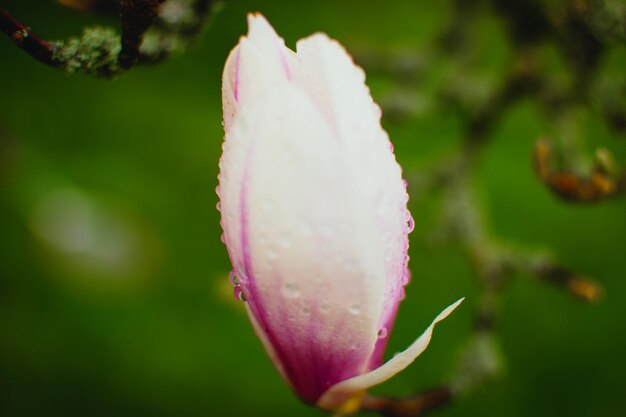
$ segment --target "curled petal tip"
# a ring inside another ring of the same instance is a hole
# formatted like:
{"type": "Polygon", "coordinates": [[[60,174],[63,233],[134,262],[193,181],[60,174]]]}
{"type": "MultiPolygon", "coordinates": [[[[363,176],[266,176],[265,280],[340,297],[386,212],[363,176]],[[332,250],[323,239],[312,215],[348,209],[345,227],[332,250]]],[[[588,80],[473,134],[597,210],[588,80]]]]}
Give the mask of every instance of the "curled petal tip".
{"type": "Polygon", "coordinates": [[[389,379],[404,369],[409,365],[420,355],[424,352],[430,342],[435,325],[450,315],[465,299],[461,298],[438,314],[427,329],[405,350],[399,353],[383,365],[367,373],[356,376],[338,383],[328,389],[319,400],[317,404],[320,408],[334,410],[342,407],[345,402],[353,398],[354,394],[362,392],[389,379]]]}

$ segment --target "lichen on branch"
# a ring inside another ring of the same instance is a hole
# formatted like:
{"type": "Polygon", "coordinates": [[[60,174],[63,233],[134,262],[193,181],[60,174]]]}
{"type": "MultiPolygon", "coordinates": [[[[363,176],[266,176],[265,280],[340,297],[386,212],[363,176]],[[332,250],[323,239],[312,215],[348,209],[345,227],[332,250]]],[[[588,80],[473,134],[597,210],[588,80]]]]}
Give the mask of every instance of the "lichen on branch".
{"type": "Polygon", "coordinates": [[[18,46],[37,60],[49,66],[63,70],[70,74],[80,73],[107,78],[112,78],[125,72],[137,65],[160,62],[165,59],[172,53],[185,48],[201,34],[220,4],[217,0],[124,0],[118,3],[106,0],[58,0],[61,5],[84,11],[107,13],[114,12],[119,16],[121,29],[109,27],[85,27],[81,36],[63,40],[49,41],[38,35],[4,9],[0,7],[0,29],[18,46]]]}

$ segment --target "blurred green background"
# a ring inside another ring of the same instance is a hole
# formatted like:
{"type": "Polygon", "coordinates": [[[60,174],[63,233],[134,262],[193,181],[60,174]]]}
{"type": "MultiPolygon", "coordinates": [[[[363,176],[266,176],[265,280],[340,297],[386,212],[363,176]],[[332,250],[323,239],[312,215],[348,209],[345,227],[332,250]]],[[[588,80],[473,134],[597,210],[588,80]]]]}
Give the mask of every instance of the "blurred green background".
{"type": "MultiPolygon", "coordinates": [[[[221,69],[229,51],[246,31],[245,13],[260,10],[293,48],[297,39],[321,30],[343,43],[349,51],[425,51],[451,21],[451,2],[397,1],[388,2],[334,1],[298,2],[264,1],[228,1],[196,45],[156,66],[141,67],[114,81],[67,75],[37,63],[2,36],[0,46],[0,416],[283,416],[324,414],[300,403],[277,373],[253,333],[241,303],[235,301],[226,277],[231,266],[221,241],[215,186],[223,133],[221,123],[221,69]]],[[[603,283],[608,293],[604,302],[591,306],[527,276],[514,280],[506,292],[497,326],[506,365],[503,376],[491,385],[436,412],[440,416],[626,416],[626,201],[622,199],[589,206],[568,204],[554,198],[535,177],[530,157],[535,138],[554,129],[532,101],[522,101],[505,115],[478,166],[475,182],[491,231],[502,240],[523,246],[550,249],[560,262],[603,283]]],[[[388,357],[407,346],[444,306],[464,295],[467,303],[437,329],[429,349],[411,367],[374,391],[399,396],[436,385],[448,377],[470,330],[477,290],[472,268],[460,246],[431,244],[438,212],[434,196],[409,201],[417,226],[410,239],[412,278],[388,348],[388,357]]],[[[407,176],[457,148],[461,138],[461,120],[454,110],[433,102],[442,67],[427,69],[425,87],[407,92],[417,104],[410,120],[383,119],[407,176]]],[[[63,38],[80,33],[85,24],[116,22],[63,9],[47,1],[8,1],[11,12],[47,38],[63,38]]],[[[487,79],[507,65],[508,49],[498,17],[487,14],[479,21],[478,67],[487,79]]],[[[621,162],[626,161],[626,141],[607,130],[599,114],[583,108],[575,118],[590,153],[598,146],[609,146],[621,162]]],[[[400,86],[390,77],[374,72],[367,77],[375,100],[383,103],[400,86]]],[[[626,68],[626,48],[617,46],[608,68],[619,72],[626,68]]],[[[555,56],[555,75],[563,63],[555,56]]]]}

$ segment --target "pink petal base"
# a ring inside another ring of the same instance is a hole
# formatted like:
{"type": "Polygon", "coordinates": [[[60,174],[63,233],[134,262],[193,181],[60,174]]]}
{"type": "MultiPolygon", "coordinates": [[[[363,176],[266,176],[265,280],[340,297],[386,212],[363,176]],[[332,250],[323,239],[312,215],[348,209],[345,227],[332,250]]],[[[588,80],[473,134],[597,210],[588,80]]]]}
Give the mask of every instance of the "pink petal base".
{"type": "Polygon", "coordinates": [[[450,314],[463,302],[464,297],[446,308],[435,318],[431,324],[418,339],[405,350],[397,355],[381,366],[367,373],[345,380],[334,385],[324,393],[318,401],[316,405],[321,408],[329,410],[336,410],[342,406],[345,402],[351,400],[354,396],[364,392],[368,389],[387,380],[404,369],[409,365],[423,352],[424,352],[430,341],[435,325],[446,318],[450,314]]]}

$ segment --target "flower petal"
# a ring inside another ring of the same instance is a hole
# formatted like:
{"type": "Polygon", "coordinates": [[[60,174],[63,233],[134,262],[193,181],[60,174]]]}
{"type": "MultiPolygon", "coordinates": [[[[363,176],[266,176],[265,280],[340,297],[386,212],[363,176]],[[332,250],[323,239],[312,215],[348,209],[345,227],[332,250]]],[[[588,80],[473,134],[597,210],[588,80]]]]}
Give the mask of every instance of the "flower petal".
{"type": "Polygon", "coordinates": [[[298,70],[298,64],[294,53],[285,46],[284,40],[280,38],[264,17],[259,14],[248,14],[248,21],[249,30],[247,35],[239,40],[238,46],[231,51],[225,65],[222,82],[224,117],[224,125],[226,132],[230,127],[233,119],[242,104],[251,100],[277,83],[291,79],[298,70]]]}
{"type": "Polygon", "coordinates": [[[223,116],[224,128],[227,133],[237,112],[238,108],[239,68],[240,49],[237,45],[230,53],[226,61],[222,78],[222,96],[223,116]]]}
{"type": "Polygon", "coordinates": [[[404,369],[414,361],[426,348],[430,342],[434,326],[453,312],[464,299],[464,297],[446,308],[438,315],[420,337],[405,350],[396,355],[383,365],[372,371],[349,379],[341,382],[333,386],[327,391],[324,394],[317,403],[318,406],[325,409],[334,410],[357,393],[362,392],[389,379],[404,369]]]}
{"type": "MultiPolygon", "coordinates": [[[[390,334],[398,305],[404,294],[404,286],[408,281],[407,258],[409,226],[406,222],[413,221],[406,207],[408,195],[401,178],[401,169],[395,159],[390,141],[380,122],[381,113],[379,107],[375,104],[365,83],[365,74],[361,68],[355,65],[350,56],[340,44],[323,34],[316,34],[297,42],[297,55],[300,60],[309,93],[321,108],[346,152],[347,159],[359,180],[354,186],[361,186],[366,197],[367,206],[372,208],[370,221],[376,226],[380,252],[384,254],[386,280],[383,310],[378,321],[378,328],[385,334],[390,334]]],[[[381,336],[371,359],[370,369],[380,365],[388,338],[381,336]]]]}
{"type": "Polygon", "coordinates": [[[377,339],[377,325],[384,303],[385,269],[376,229],[372,221],[370,203],[366,201],[353,171],[344,162],[347,157],[325,120],[308,97],[294,83],[283,83],[254,103],[241,109],[225,141],[221,179],[223,224],[229,253],[251,309],[293,387],[305,401],[314,403],[327,388],[339,381],[367,371],[370,357],[377,339]]]}

